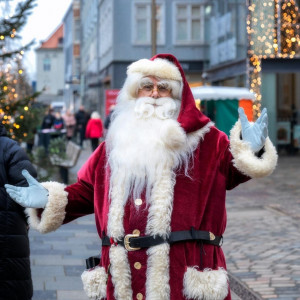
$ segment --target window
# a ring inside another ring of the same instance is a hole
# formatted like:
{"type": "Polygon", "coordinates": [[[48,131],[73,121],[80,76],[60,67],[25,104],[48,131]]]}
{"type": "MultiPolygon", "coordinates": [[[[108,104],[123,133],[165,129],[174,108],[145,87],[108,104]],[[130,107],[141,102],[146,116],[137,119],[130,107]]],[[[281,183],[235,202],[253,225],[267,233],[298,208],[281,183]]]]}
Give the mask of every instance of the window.
{"type": "Polygon", "coordinates": [[[112,48],[113,40],[113,26],[112,28],[113,20],[113,9],[112,5],[113,5],[111,1],[105,1],[107,2],[102,2],[99,9],[100,15],[100,26],[99,35],[100,43],[99,52],[101,57],[104,55],[108,53],[108,51],[112,48]]]}
{"type": "Polygon", "coordinates": [[[81,79],[80,78],[80,72],[81,68],[80,70],[81,63],[80,58],[75,58],[75,75],[74,75],[77,80],[81,79]]]}
{"type": "MultiPolygon", "coordinates": [[[[133,39],[133,43],[143,45],[147,44],[147,45],[151,43],[151,3],[139,2],[134,3],[134,8],[133,39]]],[[[164,44],[164,21],[163,12],[164,6],[160,3],[156,3],[156,26],[157,44],[164,44]]]]}
{"type": "Polygon", "coordinates": [[[175,40],[176,44],[195,43],[204,43],[204,30],[205,10],[205,6],[198,4],[176,4],[175,23],[175,40]]]}
{"type": "Polygon", "coordinates": [[[76,20],[75,23],[75,33],[74,40],[76,41],[80,41],[81,35],[81,27],[80,20],[76,20]]]}
{"type": "Polygon", "coordinates": [[[51,62],[50,58],[44,58],[43,63],[43,70],[46,71],[51,71],[51,62]]]}

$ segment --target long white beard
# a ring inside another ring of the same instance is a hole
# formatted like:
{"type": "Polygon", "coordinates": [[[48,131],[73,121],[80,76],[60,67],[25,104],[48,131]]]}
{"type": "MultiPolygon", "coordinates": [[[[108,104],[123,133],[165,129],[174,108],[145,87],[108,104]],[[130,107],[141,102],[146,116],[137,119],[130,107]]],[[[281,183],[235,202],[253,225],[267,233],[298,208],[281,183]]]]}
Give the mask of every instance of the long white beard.
{"type": "Polygon", "coordinates": [[[183,165],[187,168],[188,162],[192,152],[186,146],[186,135],[184,131],[176,120],[179,110],[179,106],[180,102],[169,98],[154,99],[150,98],[141,98],[136,101],[123,101],[116,106],[115,115],[108,132],[106,140],[108,160],[108,164],[111,172],[110,183],[110,197],[113,188],[118,188],[122,195],[123,205],[132,194],[133,199],[140,198],[142,193],[146,190],[146,198],[149,202],[152,188],[156,180],[160,178],[164,169],[168,168],[173,172],[183,165]],[[153,106],[154,102],[158,106],[153,106]]]}

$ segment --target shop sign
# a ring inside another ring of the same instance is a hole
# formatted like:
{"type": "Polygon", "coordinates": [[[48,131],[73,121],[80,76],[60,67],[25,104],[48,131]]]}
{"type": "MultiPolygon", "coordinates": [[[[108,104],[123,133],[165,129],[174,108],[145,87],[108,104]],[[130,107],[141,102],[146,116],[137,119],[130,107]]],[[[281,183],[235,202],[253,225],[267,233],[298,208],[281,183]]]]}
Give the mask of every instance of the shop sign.
{"type": "Polygon", "coordinates": [[[105,91],[105,113],[107,116],[110,110],[110,107],[116,104],[116,100],[120,90],[118,89],[108,89],[106,90],[105,91]]]}

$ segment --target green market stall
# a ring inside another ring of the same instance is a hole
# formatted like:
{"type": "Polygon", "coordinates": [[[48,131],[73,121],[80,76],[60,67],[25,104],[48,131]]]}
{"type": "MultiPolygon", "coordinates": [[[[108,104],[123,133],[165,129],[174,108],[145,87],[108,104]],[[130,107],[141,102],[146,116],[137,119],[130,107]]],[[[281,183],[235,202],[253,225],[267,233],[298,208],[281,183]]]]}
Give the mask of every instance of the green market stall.
{"type": "Polygon", "coordinates": [[[224,132],[228,135],[231,129],[236,122],[238,118],[238,107],[243,107],[247,116],[249,121],[253,121],[253,109],[252,111],[253,102],[255,99],[255,94],[251,92],[246,88],[233,87],[213,86],[201,86],[199,87],[192,87],[191,89],[196,102],[197,107],[213,121],[215,122],[216,127],[224,132]]]}

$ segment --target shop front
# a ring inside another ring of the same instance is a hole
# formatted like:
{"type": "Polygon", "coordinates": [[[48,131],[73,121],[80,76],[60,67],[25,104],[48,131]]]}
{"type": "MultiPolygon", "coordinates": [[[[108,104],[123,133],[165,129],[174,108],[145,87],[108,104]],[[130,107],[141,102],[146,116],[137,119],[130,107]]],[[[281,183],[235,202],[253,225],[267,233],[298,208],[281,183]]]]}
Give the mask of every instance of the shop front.
{"type": "Polygon", "coordinates": [[[270,134],[275,140],[279,153],[285,153],[292,154],[298,152],[300,148],[300,59],[295,58],[293,59],[267,59],[262,61],[262,105],[267,107],[270,112],[269,115],[275,116],[269,121],[269,128],[270,134]]]}

